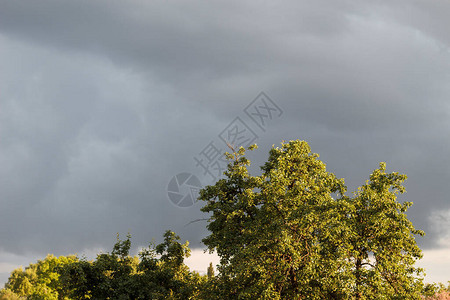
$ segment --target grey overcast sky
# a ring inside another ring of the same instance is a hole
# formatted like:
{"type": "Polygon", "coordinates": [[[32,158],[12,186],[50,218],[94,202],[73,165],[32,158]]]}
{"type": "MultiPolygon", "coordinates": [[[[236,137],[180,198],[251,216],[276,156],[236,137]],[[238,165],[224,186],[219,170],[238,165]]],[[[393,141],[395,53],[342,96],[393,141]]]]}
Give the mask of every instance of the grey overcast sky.
{"type": "Polygon", "coordinates": [[[428,252],[450,250],[450,200],[448,190],[450,179],[450,33],[450,1],[413,1],[253,1],[41,1],[0,1],[0,274],[3,281],[14,266],[28,263],[53,252],[57,256],[112,248],[116,233],[131,233],[134,246],[144,246],[154,238],[158,242],[166,228],[175,231],[194,248],[202,248],[201,239],[207,234],[204,221],[189,223],[204,216],[199,212],[200,202],[186,208],[176,207],[167,197],[168,183],[174,175],[184,172],[192,173],[206,185],[213,182],[194,161],[210,142],[220,145],[220,135],[237,116],[257,135],[258,150],[249,156],[256,166],[263,164],[271,146],[284,140],[305,139],[327,165],[328,170],[345,179],[351,191],[364,182],[381,161],[387,162],[388,170],[408,174],[407,193],[400,199],[415,202],[408,214],[416,226],[428,234],[418,242],[428,252]],[[263,90],[282,111],[266,121],[264,131],[244,113],[244,109],[263,90]]]}

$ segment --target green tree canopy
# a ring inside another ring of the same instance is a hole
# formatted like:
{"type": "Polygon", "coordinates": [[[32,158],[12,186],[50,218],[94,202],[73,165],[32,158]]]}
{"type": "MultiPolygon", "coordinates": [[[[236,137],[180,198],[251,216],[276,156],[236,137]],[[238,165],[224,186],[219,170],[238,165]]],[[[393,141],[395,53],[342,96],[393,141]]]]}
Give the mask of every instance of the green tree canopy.
{"type": "Polygon", "coordinates": [[[355,299],[373,299],[380,295],[389,295],[394,299],[419,299],[423,283],[421,279],[422,269],[414,267],[414,262],[422,257],[422,253],[415,240],[415,235],[424,236],[423,231],[416,230],[405,213],[412,203],[408,202],[401,204],[397,201],[397,193],[404,193],[405,189],[402,184],[407,177],[395,172],[386,174],[386,163],[380,163],[380,167],[372,173],[366,184],[359,188],[354,197],[348,200],[349,215],[348,223],[352,233],[350,237],[351,254],[350,256],[354,265],[355,289],[355,299]]]}
{"type": "Polygon", "coordinates": [[[78,261],[77,256],[64,256],[56,257],[52,255],[48,255],[45,259],[41,260],[34,264],[31,264],[24,269],[20,268],[13,271],[5,285],[5,289],[2,293],[2,298],[9,299],[16,299],[13,297],[26,297],[26,299],[46,299],[50,300],[55,299],[67,299],[67,292],[61,284],[59,278],[60,276],[58,272],[59,268],[78,261]]]}
{"type": "Polygon", "coordinates": [[[151,245],[141,250],[138,256],[130,256],[129,251],[131,246],[130,235],[123,241],[118,238],[112,252],[99,254],[94,261],[81,260],[70,264],[61,269],[61,280],[73,299],[187,299],[199,291],[196,283],[200,283],[201,279],[199,275],[190,272],[188,267],[184,263],[184,258],[189,256],[188,242],[181,244],[177,235],[171,231],[166,231],[163,243],[156,246],[151,245]]]}
{"type": "Polygon", "coordinates": [[[420,269],[413,268],[414,261],[421,256],[413,235],[423,233],[416,231],[404,214],[410,203],[398,204],[395,192],[404,190],[400,183],[407,177],[396,173],[384,174],[384,164],[371,175],[371,182],[361,188],[354,198],[345,196],[346,187],[343,180],[326,170],[326,166],[304,141],[291,141],[271,150],[260,176],[251,176],[248,171],[250,163],[246,156],[244,147],[227,156],[231,161],[224,178],[200,191],[200,199],[206,202],[202,210],[211,214],[208,225],[211,234],[203,240],[210,251],[216,250],[221,259],[216,287],[219,294],[232,298],[249,299],[373,299],[372,291],[376,290],[389,299],[416,298],[421,287],[421,279],[414,276],[420,274],[420,269]],[[371,255],[375,260],[371,264],[371,255]]]}

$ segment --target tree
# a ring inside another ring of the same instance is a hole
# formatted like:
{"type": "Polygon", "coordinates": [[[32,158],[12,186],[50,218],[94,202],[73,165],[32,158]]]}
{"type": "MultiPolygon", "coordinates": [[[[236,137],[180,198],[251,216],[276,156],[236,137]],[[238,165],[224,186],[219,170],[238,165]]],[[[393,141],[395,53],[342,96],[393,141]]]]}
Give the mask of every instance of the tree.
{"type": "Polygon", "coordinates": [[[396,172],[386,174],[386,163],[380,163],[380,167],[370,175],[370,180],[356,191],[354,198],[348,199],[349,205],[349,226],[352,230],[350,241],[352,251],[351,258],[354,265],[355,286],[354,295],[355,299],[375,299],[379,294],[388,295],[392,299],[418,299],[423,291],[422,269],[414,267],[414,263],[422,257],[421,251],[416,243],[414,235],[424,236],[423,231],[416,230],[405,213],[412,203],[408,202],[401,204],[397,201],[397,194],[404,193],[405,189],[402,184],[407,177],[396,172]]]}
{"type": "Polygon", "coordinates": [[[332,193],[342,194],[345,190],[344,181],[326,171],[325,164],[318,160],[318,155],[312,154],[307,142],[293,141],[271,150],[268,161],[262,169],[264,173],[260,176],[250,176],[247,169],[250,163],[244,156],[246,150],[242,148],[227,157],[232,160],[225,174],[227,178],[219,180],[214,186],[209,186],[201,191],[200,199],[207,202],[202,211],[212,213],[208,225],[211,234],[203,240],[210,251],[216,250],[221,259],[219,267],[219,285],[220,293],[229,293],[229,297],[276,299],[296,299],[300,297],[306,297],[320,299],[338,296],[346,290],[342,277],[349,274],[343,271],[348,263],[343,257],[341,244],[345,233],[343,226],[340,202],[333,200],[332,193]]]}
{"type": "Polygon", "coordinates": [[[8,289],[4,289],[0,290],[0,300],[22,300],[27,298],[19,296],[17,294],[12,291],[8,289]]]}
{"type": "Polygon", "coordinates": [[[224,178],[202,190],[199,199],[207,202],[201,211],[211,213],[207,226],[211,233],[203,241],[210,251],[216,250],[220,257],[219,274],[215,280],[216,298],[263,299],[368,299],[374,298],[399,299],[403,297],[417,298],[417,292],[421,285],[421,280],[413,276],[421,273],[419,269],[413,269],[414,260],[420,257],[420,250],[415,243],[413,235],[423,233],[414,229],[404,213],[410,204],[399,204],[391,188],[402,191],[401,182],[405,177],[396,173],[385,174],[383,167],[371,176],[371,183],[361,188],[354,198],[345,197],[346,188],[343,180],[326,171],[325,165],[304,141],[292,141],[282,144],[281,148],[273,148],[260,176],[251,176],[248,171],[250,163],[243,148],[226,155],[230,162],[224,178]],[[370,258],[373,253],[376,262],[372,265],[370,258]]]}
{"type": "Polygon", "coordinates": [[[136,274],[139,261],[137,257],[128,255],[131,246],[130,235],[128,235],[126,240],[122,241],[117,235],[117,241],[111,253],[104,253],[98,254],[95,261],[89,261],[82,259],[66,266],[60,270],[61,275],[61,279],[66,289],[70,291],[70,296],[75,299],[85,299],[89,298],[98,299],[133,299],[133,295],[136,293],[136,286],[133,276],[136,274]]]}
{"type": "Polygon", "coordinates": [[[60,275],[57,273],[59,268],[77,261],[76,256],[64,256],[56,257],[52,255],[48,255],[45,259],[41,260],[34,264],[31,264],[23,270],[22,268],[17,269],[12,272],[1,295],[2,299],[16,299],[13,297],[26,297],[26,299],[68,299],[67,294],[60,281],[60,275]]]}
{"type": "Polygon", "coordinates": [[[164,235],[164,241],[155,247],[149,247],[149,249],[141,252],[141,262],[139,266],[140,274],[140,282],[142,282],[142,290],[146,291],[142,299],[188,299],[198,292],[198,284],[200,280],[199,276],[190,272],[188,267],[184,263],[184,258],[190,257],[189,243],[186,241],[183,245],[179,241],[180,237],[171,231],[166,231],[164,235]],[[160,255],[160,259],[156,260],[156,255],[160,255]]]}
{"type": "Polygon", "coordinates": [[[61,280],[73,299],[186,299],[198,293],[198,285],[201,281],[200,275],[189,272],[188,268],[184,263],[184,258],[189,256],[188,242],[182,244],[178,242],[179,237],[171,231],[166,231],[163,243],[156,246],[152,244],[147,248],[141,250],[138,257],[129,255],[131,244],[130,235],[123,241],[118,238],[112,252],[99,254],[94,261],[81,260],[68,265],[61,269],[61,280]]]}
{"type": "Polygon", "coordinates": [[[208,279],[212,279],[210,278],[214,277],[214,268],[212,264],[212,262],[211,262],[207,269],[207,275],[208,279]]]}
{"type": "Polygon", "coordinates": [[[423,299],[430,300],[441,300],[450,299],[450,282],[449,280],[446,287],[443,283],[438,283],[426,284],[424,288],[423,295],[423,299]]]}

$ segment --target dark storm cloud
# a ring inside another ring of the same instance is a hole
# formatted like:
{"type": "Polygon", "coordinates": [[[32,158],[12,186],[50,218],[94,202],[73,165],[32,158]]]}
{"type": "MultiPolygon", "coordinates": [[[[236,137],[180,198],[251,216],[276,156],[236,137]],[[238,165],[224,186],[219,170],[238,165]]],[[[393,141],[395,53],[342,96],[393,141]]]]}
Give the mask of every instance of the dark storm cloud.
{"type": "MultiPolygon", "coordinates": [[[[205,2],[198,6],[184,2],[98,1],[62,2],[58,1],[7,1],[0,3],[1,73],[0,143],[1,147],[0,228],[3,252],[59,252],[64,253],[96,247],[110,247],[115,233],[130,231],[140,245],[172,228],[197,247],[205,231],[203,222],[184,225],[202,216],[197,207],[178,209],[167,201],[165,190],[170,177],[182,171],[197,172],[192,158],[232,120],[263,89],[284,109],[284,114],[260,136],[261,150],[253,156],[258,165],[264,162],[270,145],[289,139],[305,139],[337,175],[345,178],[351,188],[361,184],[380,161],[387,161],[389,168],[409,175],[407,200],[416,202],[411,214],[420,228],[432,230],[427,219],[433,210],[449,208],[445,186],[449,179],[449,88],[449,65],[448,38],[441,28],[447,21],[441,14],[442,8],[423,2],[384,5],[341,1],[298,1],[286,4],[238,2],[205,2]]],[[[438,236],[431,234],[427,241],[429,247],[438,236]]]]}
{"type": "Polygon", "coordinates": [[[295,60],[295,64],[311,64],[316,49],[308,45],[310,41],[324,39],[338,35],[347,27],[346,13],[351,13],[353,8],[345,4],[324,5],[321,1],[306,5],[302,3],[290,2],[291,10],[276,4],[253,5],[249,3],[226,1],[194,5],[182,2],[150,2],[92,1],[65,3],[54,1],[43,1],[18,4],[5,2],[0,13],[0,24],[6,34],[59,48],[65,51],[88,51],[108,58],[121,65],[152,74],[182,88],[185,97],[192,101],[207,101],[224,91],[235,90],[236,97],[250,85],[255,85],[258,90],[261,79],[271,81],[271,72],[281,72],[295,60]],[[299,53],[292,51],[298,39],[306,48],[299,53]]]}

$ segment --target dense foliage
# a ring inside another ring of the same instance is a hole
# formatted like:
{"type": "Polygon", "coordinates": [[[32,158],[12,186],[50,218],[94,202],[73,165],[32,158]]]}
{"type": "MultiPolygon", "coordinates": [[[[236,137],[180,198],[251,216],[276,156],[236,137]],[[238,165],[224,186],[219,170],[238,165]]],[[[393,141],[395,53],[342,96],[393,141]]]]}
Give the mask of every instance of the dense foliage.
{"type": "Polygon", "coordinates": [[[167,231],[164,235],[164,242],[156,246],[151,245],[140,252],[138,257],[128,255],[131,245],[130,236],[124,241],[118,240],[111,253],[100,253],[95,260],[91,261],[74,257],[63,257],[57,258],[50,256],[36,264],[32,264],[24,270],[14,270],[0,295],[0,299],[49,299],[184,299],[195,298],[199,292],[198,288],[205,279],[198,274],[190,272],[188,268],[183,262],[190,253],[187,241],[184,245],[178,242],[179,238],[172,231],[167,231]]]}
{"type": "Polygon", "coordinates": [[[202,241],[210,251],[216,251],[221,258],[216,275],[211,263],[205,276],[190,271],[183,261],[190,253],[187,242],[182,245],[174,232],[167,231],[161,244],[141,250],[138,256],[130,256],[130,237],[123,241],[118,238],[111,253],[100,253],[94,261],[73,257],[48,257],[26,268],[13,271],[0,295],[0,299],[123,299],[419,299],[437,294],[445,295],[450,290],[442,285],[424,285],[423,271],[413,265],[422,255],[415,238],[424,234],[421,230],[416,230],[407,217],[406,212],[411,203],[398,203],[397,195],[404,192],[403,183],[407,176],[395,172],[387,174],[384,162],[370,176],[369,180],[351,196],[347,196],[344,181],[326,170],[326,166],[304,141],[291,141],[271,150],[268,160],[262,168],[262,175],[250,176],[248,169],[250,162],[245,156],[245,149],[241,148],[227,155],[230,162],[224,178],[202,190],[199,199],[205,202],[202,211],[210,214],[207,227],[211,234],[202,241]]]}
{"type": "Polygon", "coordinates": [[[52,255],[48,255],[45,259],[41,260],[34,264],[31,264],[23,270],[21,269],[17,269],[12,272],[4,288],[0,293],[1,299],[19,299],[19,296],[27,296],[27,299],[69,299],[67,296],[67,290],[63,288],[60,279],[60,275],[57,269],[79,261],[75,256],[70,256],[66,257],[62,256],[58,258],[52,255]]]}
{"type": "Polygon", "coordinates": [[[249,162],[243,148],[228,156],[232,161],[223,179],[203,190],[200,199],[207,203],[201,210],[211,213],[208,228],[211,234],[203,240],[210,250],[216,250],[221,258],[217,283],[218,294],[225,295],[229,298],[253,299],[374,299],[383,295],[391,299],[418,299],[423,289],[422,270],[414,268],[415,261],[421,257],[421,251],[416,244],[415,235],[423,235],[421,231],[415,230],[405,213],[410,203],[399,204],[396,195],[405,191],[402,185],[407,176],[396,173],[386,174],[384,162],[371,174],[370,180],[351,197],[345,196],[345,182],[326,170],[325,164],[318,159],[318,155],[311,152],[307,143],[303,141],[291,141],[271,150],[268,161],[262,168],[262,176],[251,176],[248,171],[249,162]]]}

